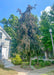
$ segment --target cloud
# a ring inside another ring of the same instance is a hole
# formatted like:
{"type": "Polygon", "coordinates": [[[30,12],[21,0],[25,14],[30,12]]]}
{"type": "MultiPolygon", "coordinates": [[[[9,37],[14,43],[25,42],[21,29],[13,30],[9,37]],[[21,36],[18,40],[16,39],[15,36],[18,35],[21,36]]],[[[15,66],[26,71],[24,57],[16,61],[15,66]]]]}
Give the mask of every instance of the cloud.
{"type": "Polygon", "coordinates": [[[51,8],[50,6],[49,6],[45,8],[45,10],[47,13],[50,12],[51,8]]]}
{"type": "Polygon", "coordinates": [[[42,15],[42,12],[45,11],[47,11],[45,12],[49,14],[49,13],[51,9],[51,6],[47,6],[44,10],[41,11],[41,15],[42,15]]]}

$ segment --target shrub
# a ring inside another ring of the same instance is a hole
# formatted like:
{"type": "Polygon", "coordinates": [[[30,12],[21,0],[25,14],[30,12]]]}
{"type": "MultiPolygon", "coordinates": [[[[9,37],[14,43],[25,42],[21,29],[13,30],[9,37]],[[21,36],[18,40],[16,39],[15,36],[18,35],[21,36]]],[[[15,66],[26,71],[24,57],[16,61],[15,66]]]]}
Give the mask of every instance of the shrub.
{"type": "Polygon", "coordinates": [[[54,59],[54,56],[50,57],[48,58],[50,59],[54,59]]]}
{"type": "Polygon", "coordinates": [[[21,67],[22,68],[27,68],[25,67],[29,65],[29,62],[22,62],[21,67]]]}
{"type": "Polygon", "coordinates": [[[39,60],[39,63],[42,62],[44,63],[44,60],[39,60]]]}
{"type": "Polygon", "coordinates": [[[44,67],[45,65],[45,63],[44,62],[40,62],[39,65],[39,66],[44,67]]]}
{"type": "Polygon", "coordinates": [[[27,59],[23,59],[24,62],[27,62],[27,59]]]}
{"type": "Polygon", "coordinates": [[[52,61],[52,64],[54,64],[54,61],[52,61]]]}
{"type": "Polygon", "coordinates": [[[45,61],[45,66],[50,66],[51,64],[51,62],[49,61],[45,61]]]}
{"type": "MultiPolygon", "coordinates": [[[[37,63],[37,59],[33,60],[32,59],[31,65],[36,65],[37,63]]],[[[43,60],[39,60],[39,64],[41,62],[45,63],[44,62],[43,60]]]]}
{"type": "Polygon", "coordinates": [[[36,66],[34,67],[38,69],[39,67],[39,65],[34,65],[36,66]]]}
{"type": "Polygon", "coordinates": [[[52,59],[54,59],[54,56],[52,56],[52,59]]]}
{"type": "Polygon", "coordinates": [[[35,68],[40,69],[41,67],[42,66],[36,65],[35,64],[35,68]]]}
{"type": "Polygon", "coordinates": [[[37,59],[35,59],[36,64],[37,63],[37,59]]]}
{"type": "Polygon", "coordinates": [[[43,57],[38,57],[41,59],[43,59],[43,57]]]}
{"type": "Polygon", "coordinates": [[[0,64],[0,68],[5,68],[3,67],[5,66],[0,64]]]}
{"type": "Polygon", "coordinates": [[[22,62],[21,66],[22,65],[29,65],[29,62],[22,62]]]}
{"type": "Polygon", "coordinates": [[[31,62],[31,66],[32,64],[33,66],[36,64],[35,60],[32,60],[31,62]]]}
{"type": "Polygon", "coordinates": [[[52,57],[49,57],[49,59],[52,59],[52,57]]]}
{"type": "Polygon", "coordinates": [[[18,54],[17,53],[16,57],[12,58],[12,63],[16,65],[20,65],[22,62],[22,60],[18,54]]]}

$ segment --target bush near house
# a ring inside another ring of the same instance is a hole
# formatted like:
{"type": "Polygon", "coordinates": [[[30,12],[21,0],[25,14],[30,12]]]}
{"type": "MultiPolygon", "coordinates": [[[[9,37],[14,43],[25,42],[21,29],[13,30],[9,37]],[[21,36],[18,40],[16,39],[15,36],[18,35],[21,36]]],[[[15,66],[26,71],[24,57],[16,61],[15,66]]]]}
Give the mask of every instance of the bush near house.
{"type": "Polygon", "coordinates": [[[12,57],[12,63],[15,65],[20,65],[22,63],[22,59],[21,59],[20,55],[17,54],[13,59],[12,57]]]}

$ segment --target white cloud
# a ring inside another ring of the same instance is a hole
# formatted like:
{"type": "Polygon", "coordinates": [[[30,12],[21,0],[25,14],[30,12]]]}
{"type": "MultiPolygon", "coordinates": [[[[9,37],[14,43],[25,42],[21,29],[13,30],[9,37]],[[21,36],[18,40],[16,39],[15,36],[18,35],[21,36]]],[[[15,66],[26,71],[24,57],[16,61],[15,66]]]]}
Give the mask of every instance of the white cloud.
{"type": "Polygon", "coordinates": [[[45,10],[47,13],[50,12],[51,8],[50,6],[49,6],[45,8],[45,10]]]}
{"type": "Polygon", "coordinates": [[[42,14],[42,12],[45,11],[49,14],[50,10],[51,10],[51,6],[47,6],[44,10],[41,11],[41,16],[42,14]]]}

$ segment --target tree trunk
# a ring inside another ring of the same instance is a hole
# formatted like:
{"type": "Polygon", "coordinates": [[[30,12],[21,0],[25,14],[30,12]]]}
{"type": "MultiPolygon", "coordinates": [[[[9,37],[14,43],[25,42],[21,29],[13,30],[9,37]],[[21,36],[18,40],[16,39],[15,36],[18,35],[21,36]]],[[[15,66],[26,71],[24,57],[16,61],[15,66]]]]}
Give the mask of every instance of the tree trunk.
{"type": "Polygon", "coordinates": [[[38,55],[37,57],[37,66],[39,64],[38,55]]]}
{"type": "Polygon", "coordinates": [[[48,56],[48,55],[46,51],[45,52],[45,57],[47,60],[48,56]]]}
{"type": "Polygon", "coordinates": [[[30,58],[30,68],[31,66],[31,56],[30,58]]]}
{"type": "Polygon", "coordinates": [[[49,57],[51,57],[50,51],[49,53],[49,57]]]}

